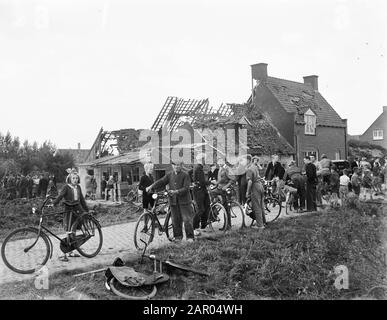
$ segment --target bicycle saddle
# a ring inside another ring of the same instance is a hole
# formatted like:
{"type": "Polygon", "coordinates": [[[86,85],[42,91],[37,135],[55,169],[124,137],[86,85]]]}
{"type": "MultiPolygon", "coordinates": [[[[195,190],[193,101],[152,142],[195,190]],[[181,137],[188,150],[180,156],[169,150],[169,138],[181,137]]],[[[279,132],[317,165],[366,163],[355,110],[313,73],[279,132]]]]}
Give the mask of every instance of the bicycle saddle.
{"type": "Polygon", "coordinates": [[[66,200],[62,202],[64,205],[71,207],[75,207],[79,205],[79,202],[67,201],[66,200]]]}

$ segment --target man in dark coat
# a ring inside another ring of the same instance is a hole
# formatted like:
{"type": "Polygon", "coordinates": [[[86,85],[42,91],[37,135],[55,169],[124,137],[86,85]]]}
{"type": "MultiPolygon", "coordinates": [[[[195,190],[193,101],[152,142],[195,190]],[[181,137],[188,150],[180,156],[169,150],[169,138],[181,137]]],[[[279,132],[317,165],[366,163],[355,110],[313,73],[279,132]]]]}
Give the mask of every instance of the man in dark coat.
{"type": "Polygon", "coordinates": [[[285,197],[282,190],[284,186],[284,183],[283,178],[285,173],[285,169],[279,161],[279,156],[275,154],[273,155],[272,156],[272,160],[268,165],[265,174],[265,179],[270,181],[274,179],[273,188],[274,186],[273,193],[274,194],[278,194],[280,198],[280,199],[285,197]]]}
{"type": "Polygon", "coordinates": [[[200,235],[199,224],[202,230],[206,228],[208,218],[210,202],[209,196],[206,187],[209,183],[205,178],[203,166],[201,162],[203,158],[204,154],[200,154],[202,155],[198,155],[197,159],[199,163],[194,165],[192,177],[192,181],[194,185],[193,194],[194,199],[196,203],[198,211],[194,218],[193,223],[194,230],[195,236],[200,235]]]}
{"type": "Polygon", "coordinates": [[[279,161],[279,159],[278,155],[274,155],[272,156],[272,160],[268,165],[265,174],[265,179],[267,180],[271,180],[276,177],[277,177],[282,180],[285,172],[285,170],[279,161]]]}
{"type": "Polygon", "coordinates": [[[307,177],[306,182],[306,197],[307,211],[316,211],[317,209],[317,193],[316,195],[317,177],[316,166],[312,163],[310,158],[311,157],[307,156],[304,158],[306,177],[307,177]]]}
{"type": "Polygon", "coordinates": [[[177,163],[173,161],[172,165],[173,171],[169,173],[146,188],[146,192],[149,192],[154,189],[158,189],[167,185],[170,187],[168,192],[171,211],[172,223],[175,241],[181,241],[183,238],[182,226],[184,221],[184,226],[187,239],[190,242],[194,240],[194,236],[193,223],[194,213],[192,209],[192,199],[189,191],[191,182],[188,173],[182,171],[183,163],[181,162],[177,163]]]}

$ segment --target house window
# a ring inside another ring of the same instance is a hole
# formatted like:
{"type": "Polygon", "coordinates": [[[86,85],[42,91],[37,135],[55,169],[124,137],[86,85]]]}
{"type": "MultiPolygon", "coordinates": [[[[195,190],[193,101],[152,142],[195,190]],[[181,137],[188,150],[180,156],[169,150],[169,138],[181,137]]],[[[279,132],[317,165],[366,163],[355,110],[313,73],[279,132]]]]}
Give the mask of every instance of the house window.
{"type": "Polygon", "coordinates": [[[339,150],[335,152],[335,160],[340,160],[341,159],[340,154],[340,150],[339,150]]]}
{"type": "Polygon", "coordinates": [[[140,178],[140,171],[139,167],[136,167],[132,169],[132,172],[133,182],[139,182],[140,178]]]}
{"type": "Polygon", "coordinates": [[[317,158],[318,160],[318,155],[316,151],[306,151],[308,152],[303,152],[304,157],[309,156],[314,156],[316,160],[317,158]]]}
{"type": "Polygon", "coordinates": [[[383,140],[383,130],[381,129],[376,129],[378,130],[373,130],[373,140],[383,140]]]}
{"type": "Polygon", "coordinates": [[[315,135],[316,133],[316,116],[310,108],[304,115],[305,129],[305,134],[308,135],[315,135]]]}

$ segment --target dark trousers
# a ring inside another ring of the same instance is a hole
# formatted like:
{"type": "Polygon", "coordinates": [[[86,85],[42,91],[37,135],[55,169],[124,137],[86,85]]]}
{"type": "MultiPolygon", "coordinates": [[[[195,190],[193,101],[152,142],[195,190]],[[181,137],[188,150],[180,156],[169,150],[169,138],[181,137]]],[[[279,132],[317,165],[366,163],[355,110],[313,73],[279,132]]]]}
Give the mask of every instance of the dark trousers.
{"type": "Polygon", "coordinates": [[[294,196],[294,207],[296,210],[300,208],[300,209],[304,209],[305,207],[305,195],[306,191],[305,190],[305,186],[304,182],[302,178],[298,178],[296,179],[292,179],[292,181],[294,185],[297,190],[297,192],[294,196]]]}
{"type": "Polygon", "coordinates": [[[354,193],[358,196],[360,195],[360,186],[352,186],[352,189],[354,193]]]}
{"type": "Polygon", "coordinates": [[[238,186],[239,202],[242,206],[246,203],[246,199],[247,183],[246,177],[247,176],[243,175],[238,179],[238,186]]]}
{"type": "Polygon", "coordinates": [[[316,204],[317,199],[316,184],[308,182],[306,184],[306,198],[307,210],[310,211],[316,211],[317,209],[317,202],[316,204]]]}
{"type": "Polygon", "coordinates": [[[197,212],[194,218],[193,223],[193,227],[194,229],[198,229],[200,223],[201,228],[206,228],[209,213],[210,201],[207,190],[203,188],[199,190],[194,190],[193,194],[194,200],[197,206],[197,212]]]}
{"type": "Polygon", "coordinates": [[[182,226],[184,221],[184,226],[187,240],[188,238],[194,239],[193,224],[194,213],[192,209],[192,204],[181,204],[177,203],[176,205],[170,205],[171,213],[173,230],[175,239],[182,239],[183,235],[182,226]]]}

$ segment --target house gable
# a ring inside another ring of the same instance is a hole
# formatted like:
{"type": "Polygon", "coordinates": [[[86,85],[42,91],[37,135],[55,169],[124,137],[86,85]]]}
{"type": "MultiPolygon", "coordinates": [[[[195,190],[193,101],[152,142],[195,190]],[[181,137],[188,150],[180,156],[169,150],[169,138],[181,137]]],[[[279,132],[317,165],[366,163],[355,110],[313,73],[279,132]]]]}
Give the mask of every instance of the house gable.
{"type": "Polygon", "coordinates": [[[377,144],[387,148],[387,107],[383,107],[383,112],[367,129],[359,138],[359,140],[364,141],[366,141],[372,144],[377,144]],[[376,139],[374,139],[374,130],[382,130],[382,138],[376,139]]]}

